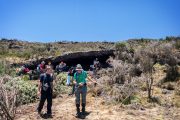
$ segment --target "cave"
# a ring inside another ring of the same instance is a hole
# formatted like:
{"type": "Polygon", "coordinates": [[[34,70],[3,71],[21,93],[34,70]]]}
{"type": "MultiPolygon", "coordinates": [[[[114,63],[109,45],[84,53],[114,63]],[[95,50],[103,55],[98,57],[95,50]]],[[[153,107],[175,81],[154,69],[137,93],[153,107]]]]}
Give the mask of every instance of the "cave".
{"type": "Polygon", "coordinates": [[[114,50],[105,50],[101,51],[94,51],[82,52],[78,52],[65,54],[61,56],[49,58],[42,58],[41,60],[35,61],[31,61],[28,65],[30,69],[36,69],[36,66],[42,62],[40,61],[45,61],[47,64],[50,60],[55,69],[56,64],[57,65],[62,61],[66,63],[68,67],[68,68],[73,66],[74,68],[77,64],[81,64],[84,70],[89,70],[91,64],[92,66],[94,59],[98,58],[99,62],[100,61],[102,69],[103,68],[104,68],[108,67],[108,63],[107,65],[106,61],[110,56],[114,57],[114,50]]]}

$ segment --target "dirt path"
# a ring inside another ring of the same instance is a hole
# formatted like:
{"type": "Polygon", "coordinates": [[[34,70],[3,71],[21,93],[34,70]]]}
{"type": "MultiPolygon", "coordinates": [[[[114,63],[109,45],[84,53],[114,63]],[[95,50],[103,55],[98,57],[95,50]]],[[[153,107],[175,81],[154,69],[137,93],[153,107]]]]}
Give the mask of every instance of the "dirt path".
{"type": "MultiPolygon", "coordinates": [[[[173,109],[169,109],[158,106],[150,108],[139,109],[135,110],[130,107],[124,107],[108,105],[104,105],[103,99],[99,98],[91,97],[91,95],[87,95],[87,105],[86,110],[89,114],[86,116],[86,120],[178,120],[178,118],[180,118],[179,112],[178,114],[179,109],[177,110],[173,109]],[[178,112],[174,112],[174,110],[176,111],[178,112]]],[[[76,111],[75,104],[75,97],[69,97],[66,95],[62,96],[53,100],[53,105],[52,110],[53,112],[53,116],[52,120],[78,120],[75,116],[76,111]]],[[[33,103],[35,104],[31,104],[24,106],[19,107],[17,113],[15,120],[43,120],[42,118],[38,117],[37,116],[37,112],[35,112],[38,103],[33,103]]],[[[46,106],[44,106],[44,113],[46,109],[46,106]]]]}

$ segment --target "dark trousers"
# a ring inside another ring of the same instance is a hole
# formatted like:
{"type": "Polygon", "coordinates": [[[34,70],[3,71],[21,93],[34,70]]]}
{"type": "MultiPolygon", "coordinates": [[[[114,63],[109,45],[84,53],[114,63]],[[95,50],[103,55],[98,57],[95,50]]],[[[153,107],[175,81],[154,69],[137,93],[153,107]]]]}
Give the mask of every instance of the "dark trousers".
{"type": "Polygon", "coordinates": [[[81,96],[82,104],[84,104],[85,106],[86,102],[86,98],[87,90],[87,86],[79,87],[75,86],[75,92],[76,100],[75,98],[76,104],[80,104],[80,94],[81,96]]]}
{"type": "Polygon", "coordinates": [[[45,100],[47,99],[47,114],[52,114],[51,108],[52,106],[52,92],[48,91],[46,92],[42,91],[41,94],[40,102],[38,108],[38,112],[42,112],[41,111],[44,105],[45,100]]]}

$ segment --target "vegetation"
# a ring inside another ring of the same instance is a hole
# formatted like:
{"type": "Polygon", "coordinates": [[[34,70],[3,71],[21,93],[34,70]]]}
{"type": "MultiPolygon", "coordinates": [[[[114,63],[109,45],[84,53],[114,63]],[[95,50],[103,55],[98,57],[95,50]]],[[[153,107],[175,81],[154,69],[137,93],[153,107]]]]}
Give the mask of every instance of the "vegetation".
{"type": "Polygon", "coordinates": [[[107,49],[111,49],[114,45],[114,43],[106,42],[103,43],[97,42],[96,43],[90,42],[89,43],[85,42],[81,43],[68,41],[62,41],[51,43],[35,43],[23,41],[13,40],[15,39],[10,40],[4,38],[0,40],[0,57],[18,57],[26,59],[39,59],[43,57],[56,56],[58,56],[64,53],[68,52],[83,51],[98,50],[107,49]]]}
{"type": "MultiPolygon", "coordinates": [[[[12,56],[20,57],[28,59],[34,58],[38,59],[41,57],[57,56],[66,52],[79,51],[84,51],[97,49],[114,48],[115,50],[115,58],[111,58],[108,60],[111,65],[111,67],[100,70],[97,72],[97,76],[99,76],[98,83],[96,87],[89,87],[95,90],[90,90],[89,93],[92,93],[94,97],[98,97],[105,98],[105,103],[127,105],[135,104],[147,106],[152,103],[156,103],[161,106],[173,106],[178,107],[180,106],[178,101],[180,98],[180,69],[180,56],[179,52],[180,44],[180,37],[167,37],[164,39],[157,40],[147,39],[141,39],[129,40],[125,42],[119,42],[115,44],[105,42],[103,43],[84,43],[67,42],[65,41],[61,42],[42,44],[44,43],[32,43],[12,40],[7,42],[6,38],[0,41],[0,58],[12,56]],[[169,96],[173,97],[173,100],[169,100],[169,96]]],[[[15,77],[15,70],[11,67],[10,63],[5,60],[7,59],[2,59],[0,62],[0,96],[2,96],[0,99],[0,119],[13,119],[15,115],[16,107],[19,105],[31,103],[37,101],[37,84],[27,80],[28,76],[24,75],[23,77],[15,77]]],[[[66,83],[66,73],[61,73],[55,77],[54,84],[54,97],[56,97],[69,92],[69,88],[65,85],[66,83]]]]}

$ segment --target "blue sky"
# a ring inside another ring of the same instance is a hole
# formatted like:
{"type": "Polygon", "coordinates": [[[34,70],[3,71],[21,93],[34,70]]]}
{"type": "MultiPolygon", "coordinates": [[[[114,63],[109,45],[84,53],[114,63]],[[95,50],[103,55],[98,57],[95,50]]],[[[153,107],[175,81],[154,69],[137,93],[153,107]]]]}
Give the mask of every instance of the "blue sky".
{"type": "Polygon", "coordinates": [[[46,42],[50,42],[63,40],[76,41],[113,41],[126,40],[132,38],[163,38],[167,36],[180,36],[180,0],[0,0],[0,38],[17,39],[31,41],[46,42]]]}

